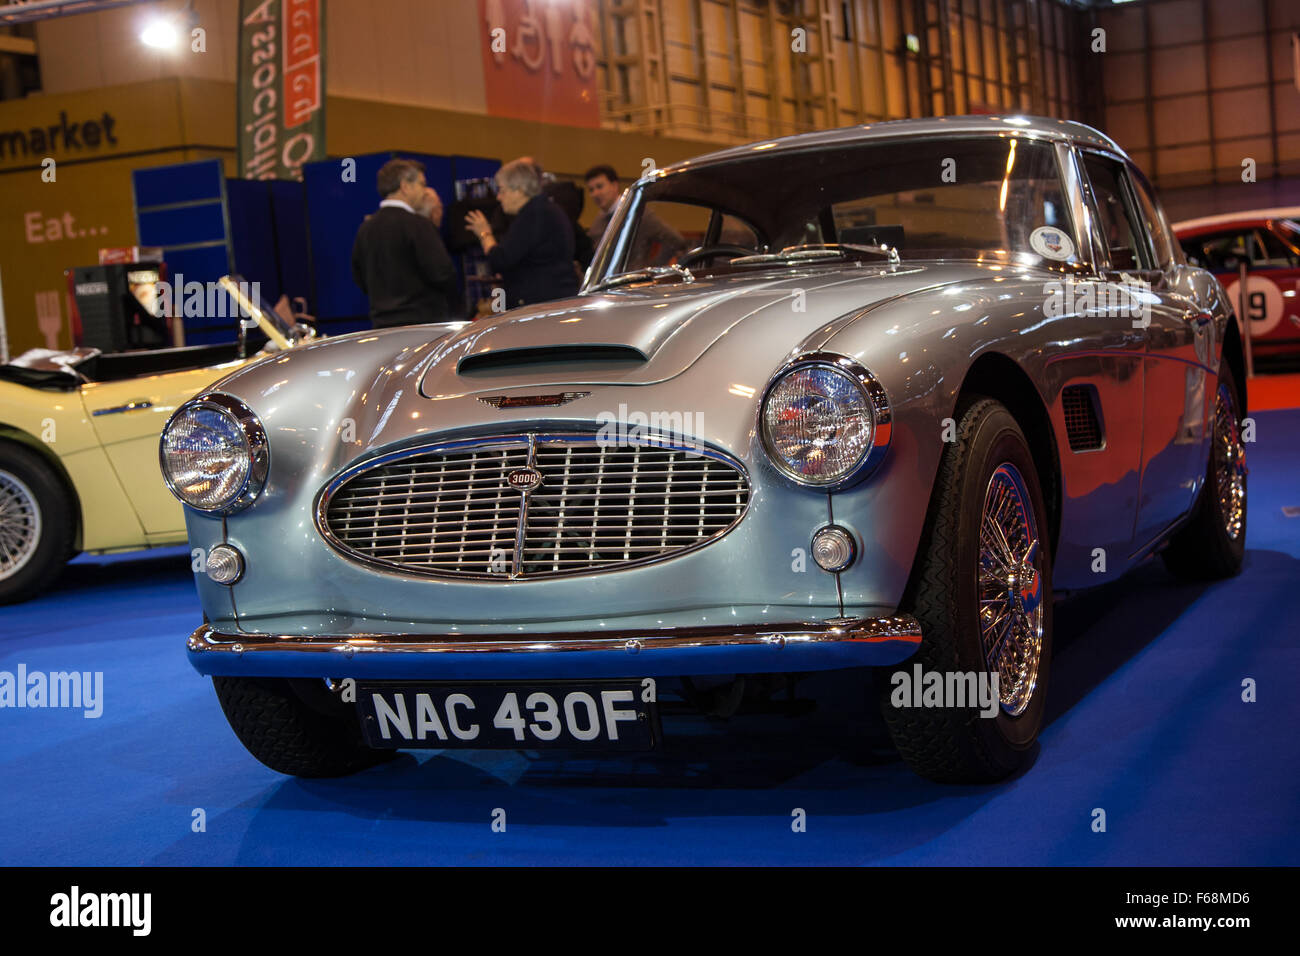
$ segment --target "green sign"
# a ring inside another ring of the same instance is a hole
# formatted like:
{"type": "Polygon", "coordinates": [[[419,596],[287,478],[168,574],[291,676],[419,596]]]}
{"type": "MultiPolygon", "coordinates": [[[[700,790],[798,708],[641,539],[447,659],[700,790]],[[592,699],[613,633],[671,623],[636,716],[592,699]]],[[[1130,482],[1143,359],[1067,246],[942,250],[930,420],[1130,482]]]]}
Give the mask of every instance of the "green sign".
{"type": "Polygon", "coordinates": [[[301,179],[303,163],[325,158],[324,0],[240,0],[238,108],[239,177],[253,179],[301,179]]]}

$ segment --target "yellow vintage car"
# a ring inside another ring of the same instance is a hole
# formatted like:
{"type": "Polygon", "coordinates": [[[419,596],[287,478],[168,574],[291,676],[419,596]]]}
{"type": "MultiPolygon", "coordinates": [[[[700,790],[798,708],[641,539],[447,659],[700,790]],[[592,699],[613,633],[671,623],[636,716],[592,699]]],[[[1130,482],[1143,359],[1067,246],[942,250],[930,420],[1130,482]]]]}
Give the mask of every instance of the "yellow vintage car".
{"type": "Polygon", "coordinates": [[[65,352],[35,351],[0,367],[0,605],[28,599],[55,582],[66,562],[82,552],[99,554],[181,544],[187,540],[182,508],[167,490],[158,464],[159,433],[176,407],[224,375],[315,334],[304,326],[293,324],[248,298],[236,280],[226,276],[220,283],[240,305],[248,321],[241,325],[240,341],[229,344],[107,354],[91,348],[65,352]],[[248,356],[243,331],[255,323],[268,341],[259,353],[248,356]]]}

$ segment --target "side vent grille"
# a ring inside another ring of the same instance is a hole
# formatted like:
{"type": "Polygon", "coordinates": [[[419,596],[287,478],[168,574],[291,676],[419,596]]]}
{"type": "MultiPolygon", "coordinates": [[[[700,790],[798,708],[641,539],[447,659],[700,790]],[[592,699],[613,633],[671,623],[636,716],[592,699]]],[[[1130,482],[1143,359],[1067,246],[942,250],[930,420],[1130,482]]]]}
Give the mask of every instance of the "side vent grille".
{"type": "Polygon", "coordinates": [[[1104,445],[1104,436],[1097,406],[1097,393],[1095,387],[1087,385],[1067,386],[1062,392],[1062,401],[1066,431],[1070,448],[1075,452],[1100,450],[1104,445]]]}

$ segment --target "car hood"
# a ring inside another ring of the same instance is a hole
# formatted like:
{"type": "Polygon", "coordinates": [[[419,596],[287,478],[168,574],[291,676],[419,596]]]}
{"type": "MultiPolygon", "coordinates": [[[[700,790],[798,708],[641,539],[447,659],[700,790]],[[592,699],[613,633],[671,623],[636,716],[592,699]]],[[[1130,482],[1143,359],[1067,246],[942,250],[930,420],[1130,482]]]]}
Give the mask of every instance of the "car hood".
{"type": "Polygon", "coordinates": [[[704,278],[691,282],[661,282],[517,309],[496,318],[469,323],[438,343],[425,363],[420,392],[427,398],[452,398],[509,388],[592,385],[648,385],[664,382],[685,372],[724,338],[731,339],[729,356],[770,370],[837,320],[859,317],[883,303],[926,289],[989,275],[986,268],[973,263],[907,264],[896,268],[876,263],[836,263],[834,268],[784,270],[779,273],[704,278]]]}

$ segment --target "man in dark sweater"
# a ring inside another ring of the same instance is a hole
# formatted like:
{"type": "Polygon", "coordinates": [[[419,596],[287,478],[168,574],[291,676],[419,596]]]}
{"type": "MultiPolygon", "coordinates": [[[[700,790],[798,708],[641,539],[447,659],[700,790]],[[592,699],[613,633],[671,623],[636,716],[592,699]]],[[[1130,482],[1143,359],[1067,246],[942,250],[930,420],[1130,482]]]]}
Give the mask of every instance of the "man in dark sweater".
{"type": "Polygon", "coordinates": [[[574,261],[574,226],[564,212],[545,195],[536,164],[525,158],[506,163],[496,174],[497,194],[504,213],[515,217],[502,239],[498,242],[486,217],[481,211],[470,211],[465,218],[466,225],[480,241],[491,268],[501,275],[505,291],[506,309],[576,295],[579,284],[574,261]]]}
{"type": "Polygon", "coordinates": [[[352,271],[355,282],[369,297],[371,318],[375,329],[461,318],[458,275],[429,212],[417,212],[428,207],[423,165],[412,160],[392,159],[379,170],[377,188],[383,200],[378,211],[368,216],[357,231],[352,254],[352,271]]]}

